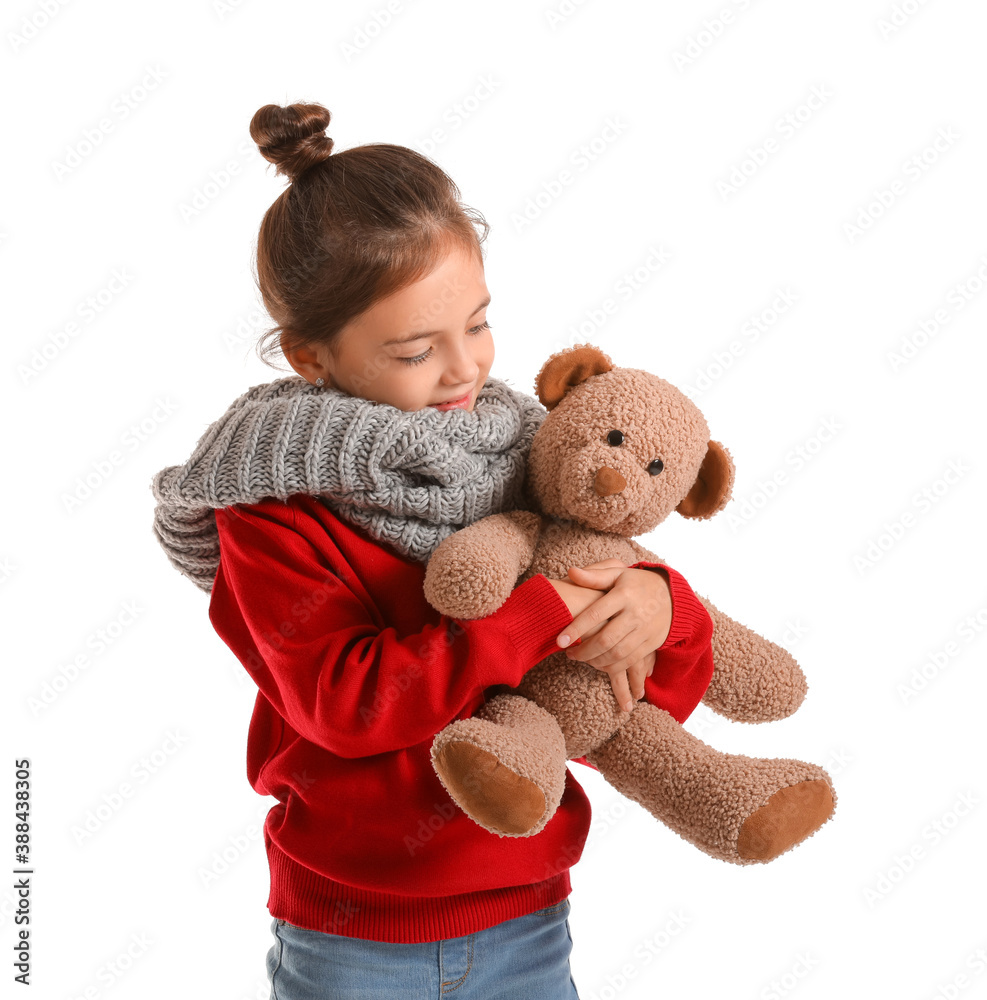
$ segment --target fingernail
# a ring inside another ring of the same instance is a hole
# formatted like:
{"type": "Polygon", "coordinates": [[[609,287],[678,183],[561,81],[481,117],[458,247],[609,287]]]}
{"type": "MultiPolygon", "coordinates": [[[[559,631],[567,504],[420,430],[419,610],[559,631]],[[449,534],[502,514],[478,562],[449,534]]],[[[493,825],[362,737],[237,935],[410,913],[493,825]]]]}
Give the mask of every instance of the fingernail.
{"type": "Polygon", "coordinates": [[[557,643],[560,647],[565,647],[569,645],[570,639],[568,635],[563,634],[558,638],[557,643]]]}
{"type": "Polygon", "coordinates": [[[633,712],[634,703],[631,701],[627,701],[625,704],[625,711],[629,712],[633,712]]]}

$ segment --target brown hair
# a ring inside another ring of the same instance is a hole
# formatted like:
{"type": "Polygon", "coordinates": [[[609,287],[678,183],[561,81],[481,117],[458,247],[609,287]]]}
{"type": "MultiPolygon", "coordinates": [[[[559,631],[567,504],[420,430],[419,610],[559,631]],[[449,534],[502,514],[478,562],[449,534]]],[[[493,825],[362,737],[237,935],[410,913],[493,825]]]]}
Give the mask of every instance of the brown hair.
{"type": "Polygon", "coordinates": [[[256,253],[256,280],[266,308],[277,325],[263,333],[257,347],[259,359],[275,368],[269,359],[280,353],[282,334],[287,347],[322,344],[330,348],[344,326],[379,300],[428,275],[451,245],[471,251],[482,261],[482,244],[490,228],[480,213],[461,204],[459,188],[437,164],[418,152],[402,146],[374,142],[332,154],[334,141],[324,134],[331,113],[320,104],[292,104],[285,107],[271,104],[258,109],[250,122],[250,134],[264,157],[292,182],[265,213],[259,231],[256,253]]]}

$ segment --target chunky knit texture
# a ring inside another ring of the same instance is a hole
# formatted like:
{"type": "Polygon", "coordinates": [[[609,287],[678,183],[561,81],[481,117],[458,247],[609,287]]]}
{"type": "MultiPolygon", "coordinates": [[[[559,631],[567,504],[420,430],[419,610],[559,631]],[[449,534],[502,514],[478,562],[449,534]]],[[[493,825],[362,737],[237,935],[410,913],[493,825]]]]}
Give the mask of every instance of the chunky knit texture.
{"type": "Polygon", "coordinates": [[[298,375],[251,387],[208,427],[185,464],[159,470],[150,486],[157,502],[152,529],[172,564],[201,589],[210,593],[219,563],[219,544],[214,509],[303,493],[315,496],[339,515],[404,556],[423,563],[445,537],[487,515],[522,506],[526,458],[531,439],[547,413],[536,399],[513,389],[503,381],[489,376],[471,411],[427,409],[405,411],[330,388],[315,387],[298,375]]]}

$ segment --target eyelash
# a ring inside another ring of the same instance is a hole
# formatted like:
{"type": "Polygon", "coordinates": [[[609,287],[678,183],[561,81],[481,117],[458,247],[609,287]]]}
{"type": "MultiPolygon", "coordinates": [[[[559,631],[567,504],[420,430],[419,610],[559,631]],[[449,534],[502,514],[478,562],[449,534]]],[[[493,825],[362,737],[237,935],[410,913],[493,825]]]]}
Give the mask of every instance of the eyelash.
{"type": "MultiPolygon", "coordinates": [[[[431,346],[427,351],[420,355],[412,358],[403,358],[397,359],[408,364],[418,364],[424,362],[431,354],[432,350],[431,346]]],[[[485,321],[481,324],[468,330],[469,334],[477,335],[482,332],[491,329],[489,322],[485,321]]]]}

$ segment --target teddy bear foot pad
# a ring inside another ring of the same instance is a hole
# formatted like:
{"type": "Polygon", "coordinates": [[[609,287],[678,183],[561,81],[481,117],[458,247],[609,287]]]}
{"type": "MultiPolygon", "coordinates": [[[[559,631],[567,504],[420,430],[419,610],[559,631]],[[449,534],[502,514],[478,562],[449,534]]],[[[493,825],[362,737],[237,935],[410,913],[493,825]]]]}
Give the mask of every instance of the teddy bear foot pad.
{"type": "Polygon", "coordinates": [[[743,860],[764,862],[772,860],[807,838],[832,816],[835,806],[831,785],[825,779],[814,779],[787,786],[774,793],[764,805],[745,820],[741,827],[737,843],[737,853],[743,860]]]}
{"type": "Polygon", "coordinates": [[[546,811],[546,797],[535,783],[503,765],[496,755],[469,742],[457,741],[446,744],[434,757],[436,768],[448,791],[474,821],[492,832],[502,835],[522,836],[527,834],[544,818],[546,811]]]}

